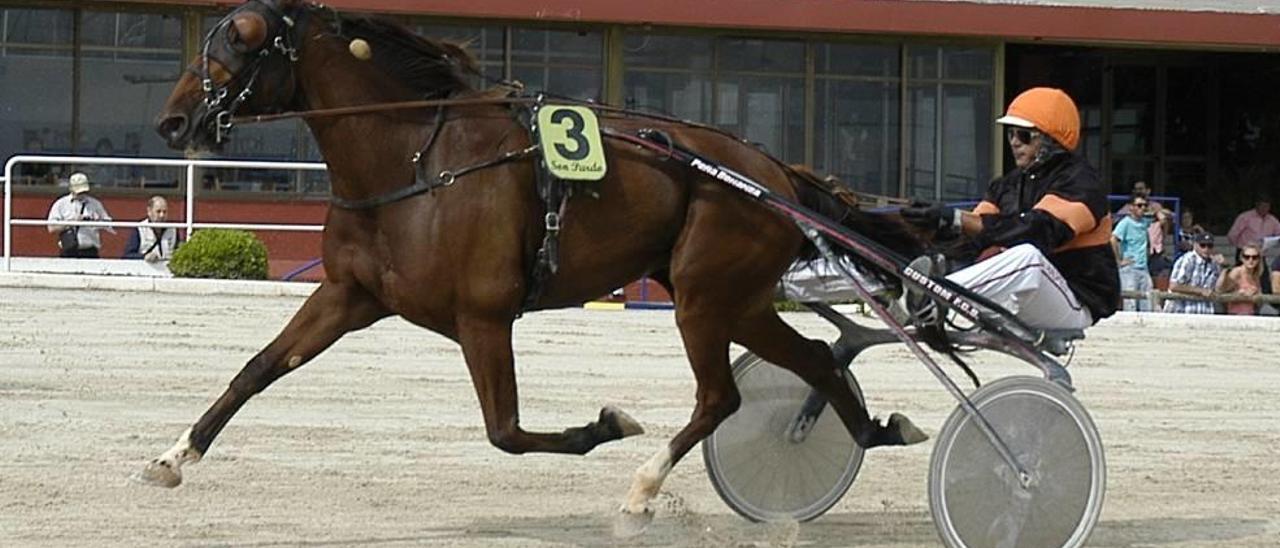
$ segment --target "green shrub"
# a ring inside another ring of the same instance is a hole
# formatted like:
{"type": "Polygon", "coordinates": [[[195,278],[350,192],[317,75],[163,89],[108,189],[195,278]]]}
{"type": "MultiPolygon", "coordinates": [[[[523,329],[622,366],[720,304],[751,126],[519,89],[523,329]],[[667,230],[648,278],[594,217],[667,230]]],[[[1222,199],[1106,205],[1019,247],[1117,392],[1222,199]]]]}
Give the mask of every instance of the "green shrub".
{"type": "Polygon", "coordinates": [[[189,240],[175,251],[169,265],[170,270],[176,277],[235,279],[266,279],[268,272],[266,246],[252,233],[240,230],[207,229],[194,232],[189,240]]]}

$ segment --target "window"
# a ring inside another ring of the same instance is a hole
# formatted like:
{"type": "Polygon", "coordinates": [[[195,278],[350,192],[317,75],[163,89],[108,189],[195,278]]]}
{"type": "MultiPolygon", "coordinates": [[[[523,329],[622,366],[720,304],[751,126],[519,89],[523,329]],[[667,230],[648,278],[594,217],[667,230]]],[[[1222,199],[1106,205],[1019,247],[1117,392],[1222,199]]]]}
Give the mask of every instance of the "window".
{"type": "Polygon", "coordinates": [[[718,62],[713,123],[743,138],[760,145],[771,154],[787,162],[803,162],[805,157],[804,143],[805,127],[805,43],[799,41],[730,38],[718,40],[716,46],[718,62]]]}
{"type": "Polygon", "coordinates": [[[900,47],[895,45],[819,44],[815,46],[814,168],[822,172],[834,175],[857,190],[882,195],[898,195],[899,164],[899,130],[901,77],[900,70],[900,47]]]}
{"type": "MultiPolygon", "coordinates": [[[[73,75],[73,41],[74,12],[67,10],[33,9],[0,9],[3,33],[0,37],[0,109],[0,160],[21,153],[70,153],[74,146],[72,121],[73,75]]],[[[52,184],[58,168],[47,165],[19,166],[14,182],[30,184],[52,184]]]]}
{"type": "Polygon", "coordinates": [[[711,37],[657,35],[628,33],[624,40],[623,61],[625,68],[623,87],[625,108],[671,115],[680,118],[702,123],[711,123],[713,43],[711,37]]]}
{"type": "Polygon", "coordinates": [[[994,53],[990,48],[957,46],[907,45],[908,63],[906,125],[908,136],[907,196],[929,200],[963,201],[980,199],[992,175],[991,133],[994,125],[992,79],[994,71],[994,53]]]}
{"type": "Polygon", "coordinates": [[[552,94],[583,100],[603,101],[603,34],[598,31],[574,31],[512,28],[511,77],[523,83],[528,91],[545,91],[552,94]]]}

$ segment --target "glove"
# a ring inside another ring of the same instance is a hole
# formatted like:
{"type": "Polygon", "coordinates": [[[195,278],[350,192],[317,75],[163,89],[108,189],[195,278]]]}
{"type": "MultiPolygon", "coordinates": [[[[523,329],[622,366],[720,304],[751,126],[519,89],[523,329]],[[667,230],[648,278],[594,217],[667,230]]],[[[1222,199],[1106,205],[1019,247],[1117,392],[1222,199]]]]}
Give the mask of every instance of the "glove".
{"type": "Polygon", "coordinates": [[[900,213],[905,222],[927,230],[934,230],[940,233],[951,233],[959,228],[960,218],[957,211],[952,207],[941,204],[933,204],[926,202],[916,201],[909,206],[902,208],[900,213]]]}

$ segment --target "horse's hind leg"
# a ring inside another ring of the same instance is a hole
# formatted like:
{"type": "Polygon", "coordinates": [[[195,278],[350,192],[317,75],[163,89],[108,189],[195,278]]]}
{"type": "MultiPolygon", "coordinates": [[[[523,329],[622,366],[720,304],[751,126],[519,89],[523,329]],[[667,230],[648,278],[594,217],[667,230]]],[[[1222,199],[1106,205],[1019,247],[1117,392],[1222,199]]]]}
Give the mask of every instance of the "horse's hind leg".
{"type": "Polygon", "coordinates": [[[225,425],[248,399],[264,389],[274,381],[309,361],[347,332],[365,327],[390,313],[361,287],[325,282],[311,295],[276,339],[251,359],[233,379],[228,388],[194,425],[181,435],[175,445],[163,454],[149,462],[134,479],[143,483],[174,488],[181,483],[181,465],[199,460],[225,425]]]}
{"type": "Polygon", "coordinates": [[[677,299],[676,319],[696,383],[696,404],[689,422],[667,445],[636,470],[627,498],[615,523],[614,535],[621,537],[633,536],[642,532],[652,518],[653,513],[649,503],[658,492],[673,466],[696,444],[708,435],[739,407],[740,395],[733,381],[728,359],[728,350],[730,337],[729,324],[732,317],[733,299],[725,301],[683,290],[677,299]]]}
{"type": "Polygon", "coordinates": [[[793,372],[808,384],[821,392],[836,411],[859,445],[865,449],[885,445],[907,445],[923,441],[928,438],[904,416],[896,413],[892,414],[887,425],[881,425],[869,418],[868,412],[849,387],[837,365],[827,344],[821,341],[805,338],[783,321],[772,307],[761,307],[745,317],[736,325],[733,339],[766,361],[793,372]]]}
{"type": "Polygon", "coordinates": [[[458,338],[478,397],[490,442],[501,450],[515,454],[538,452],[584,454],[602,443],[642,433],[640,425],[620,410],[610,406],[602,409],[597,420],[582,427],[568,428],[558,433],[536,433],[523,430],[520,426],[517,388],[511,342],[511,318],[486,317],[478,314],[458,319],[458,338]]]}

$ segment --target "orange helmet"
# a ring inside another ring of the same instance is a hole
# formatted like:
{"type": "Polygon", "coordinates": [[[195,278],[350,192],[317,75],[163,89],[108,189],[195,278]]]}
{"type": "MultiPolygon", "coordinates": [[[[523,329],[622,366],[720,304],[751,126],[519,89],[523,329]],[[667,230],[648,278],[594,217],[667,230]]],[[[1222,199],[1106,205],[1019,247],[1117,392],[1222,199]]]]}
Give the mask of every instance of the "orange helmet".
{"type": "Polygon", "coordinates": [[[1079,144],[1080,130],[1080,115],[1074,101],[1061,89],[1042,87],[1036,87],[1024,91],[1013,100],[1004,116],[996,120],[996,123],[1029,128],[1034,128],[1051,137],[1068,150],[1075,150],[1079,144]]]}

